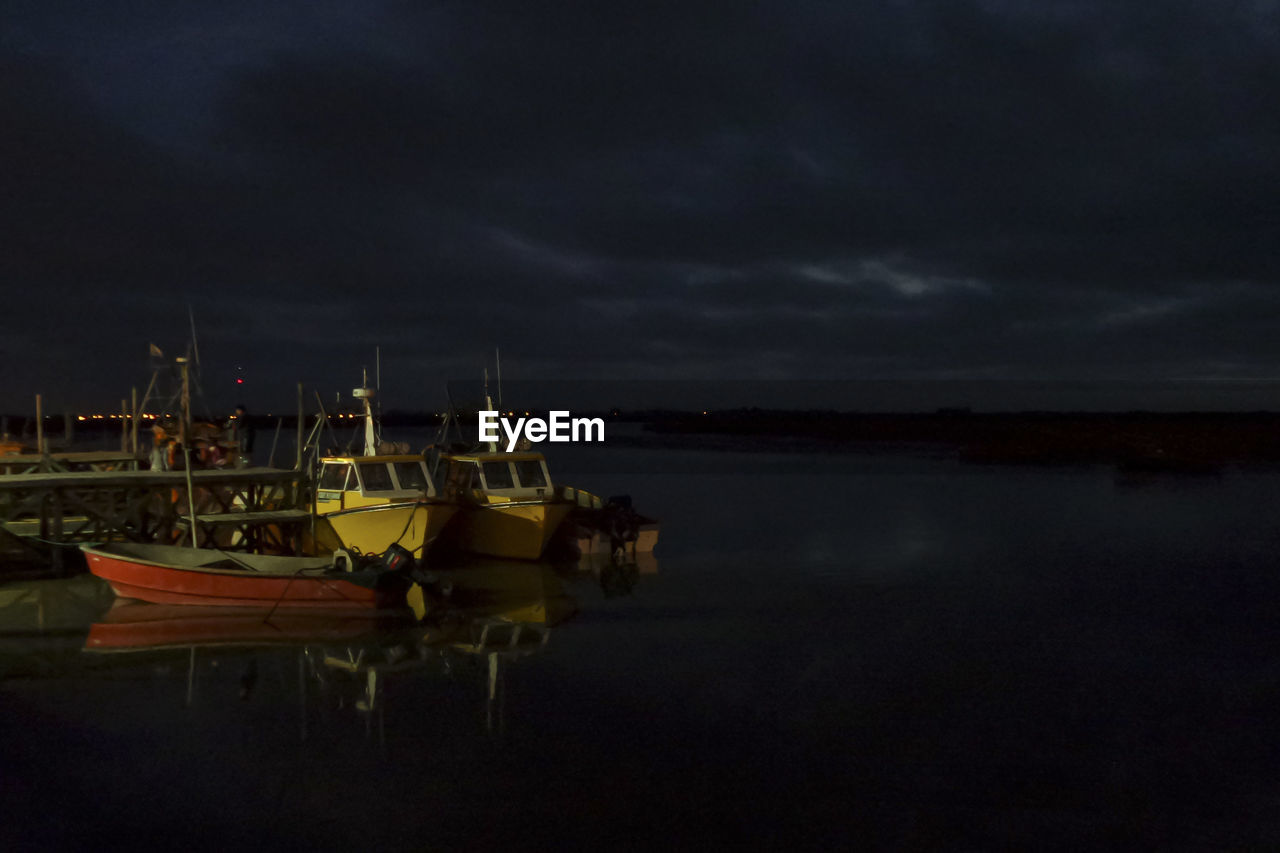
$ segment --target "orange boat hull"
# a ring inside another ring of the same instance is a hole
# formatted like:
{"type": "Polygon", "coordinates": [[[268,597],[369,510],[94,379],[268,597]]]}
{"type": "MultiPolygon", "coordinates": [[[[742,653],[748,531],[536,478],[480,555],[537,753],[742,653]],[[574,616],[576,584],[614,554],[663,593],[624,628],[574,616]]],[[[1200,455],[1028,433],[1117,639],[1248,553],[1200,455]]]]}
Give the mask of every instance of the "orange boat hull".
{"type": "Polygon", "coordinates": [[[107,581],[118,596],[160,604],[181,604],[223,606],[266,606],[352,609],[375,608],[393,603],[376,588],[335,577],[303,577],[296,575],[271,575],[245,570],[208,571],[157,565],[85,549],[90,572],[107,581]]]}

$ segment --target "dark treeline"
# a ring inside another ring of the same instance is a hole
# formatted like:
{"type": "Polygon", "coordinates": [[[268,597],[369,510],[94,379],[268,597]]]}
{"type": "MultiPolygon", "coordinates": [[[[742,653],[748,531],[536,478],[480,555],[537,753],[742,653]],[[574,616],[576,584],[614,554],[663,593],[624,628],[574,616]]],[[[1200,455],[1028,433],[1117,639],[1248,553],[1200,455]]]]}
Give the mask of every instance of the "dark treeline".
{"type": "Polygon", "coordinates": [[[880,445],[924,444],[947,448],[973,461],[1052,463],[1111,463],[1137,466],[1210,466],[1227,462],[1280,461],[1280,412],[1236,413],[1183,412],[1063,413],[1052,412],[980,413],[959,409],[922,413],[868,413],[740,409],[702,413],[671,413],[648,418],[648,430],[669,436],[716,435],[760,440],[798,438],[845,445],[880,445]]]}
{"type": "MultiPolygon", "coordinates": [[[[807,449],[887,449],[925,445],[975,461],[1061,464],[1102,462],[1139,467],[1214,466],[1225,463],[1280,461],[1280,412],[1042,412],[986,413],[944,408],[931,413],[879,413],[745,408],[704,412],[667,409],[613,410],[573,411],[573,417],[601,417],[608,423],[643,423],[647,438],[628,437],[609,440],[660,446],[702,445],[807,449]]],[[[384,428],[435,428],[443,422],[439,412],[388,410],[378,416],[384,428]]],[[[75,421],[75,434],[84,436],[120,434],[120,420],[75,421]]],[[[296,415],[250,415],[250,422],[256,429],[296,429],[296,415]]],[[[9,433],[19,436],[34,433],[33,416],[6,416],[9,433]]],[[[61,414],[45,417],[44,430],[50,438],[60,435],[65,424],[61,414]]],[[[356,412],[328,413],[335,428],[356,421],[356,412]]],[[[314,425],[315,413],[306,415],[306,426],[314,425]]],[[[539,410],[533,416],[545,417],[547,413],[539,410]]]]}

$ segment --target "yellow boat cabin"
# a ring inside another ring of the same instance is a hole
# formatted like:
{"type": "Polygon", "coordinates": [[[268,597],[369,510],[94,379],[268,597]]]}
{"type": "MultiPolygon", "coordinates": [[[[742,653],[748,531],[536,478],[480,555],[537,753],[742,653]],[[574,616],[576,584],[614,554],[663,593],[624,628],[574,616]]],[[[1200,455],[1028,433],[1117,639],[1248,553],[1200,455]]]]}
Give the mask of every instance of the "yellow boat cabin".
{"type": "Polygon", "coordinates": [[[437,497],[437,490],[423,458],[412,454],[395,455],[328,457],[321,460],[321,471],[317,482],[316,511],[321,514],[342,510],[392,503],[406,502],[437,497]]]}
{"type": "Polygon", "coordinates": [[[528,452],[506,453],[500,451],[468,454],[447,454],[442,457],[440,470],[445,483],[445,496],[449,499],[467,502],[487,504],[531,501],[544,502],[555,497],[545,459],[541,453],[528,452]]]}
{"type": "Polygon", "coordinates": [[[536,559],[542,555],[551,539],[574,505],[558,494],[552,483],[542,454],[533,452],[493,452],[442,455],[437,471],[443,484],[444,498],[463,509],[456,525],[456,546],[474,553],[507,558],[536,559]]]}
{"type": "Polygon", "coordinates": [[[365,553],[383,553],[393,543],[407,548],[417,556],[423,556],[457,510],[457,506],[438,499],[436,489],[423,457],[409,454],[330,457],[321,460],[321,470],[317,482],[315,505],[317,515],[328,524],[343,546],[365,553]]]}

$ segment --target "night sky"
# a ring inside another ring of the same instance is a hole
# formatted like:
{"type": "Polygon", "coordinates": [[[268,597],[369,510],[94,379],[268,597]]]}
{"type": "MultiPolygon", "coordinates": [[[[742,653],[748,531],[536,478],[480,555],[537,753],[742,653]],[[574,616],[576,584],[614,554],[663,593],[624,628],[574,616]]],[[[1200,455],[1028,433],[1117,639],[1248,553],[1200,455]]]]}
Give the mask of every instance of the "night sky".
{"type": "Polygon", "coordinates": [[[1271,379],[1280,365],[1280,59],[1277,2],[1247,2],[654,2],[75,2],[12,0],[0,36],[0,279],[3,283],[0,407],[23,412],[38,391],[55,407],[110,407],[149,378],[148,344],[181,354],[194,311],[206,390],[220,406],[242,398],[257,412],[292,401],[296,381],[321,390],[352,389],[380,346],[388,406],[433,406],[445,379],[478,375],[498,346],[510,378],[563,379],[1271,379]]]}

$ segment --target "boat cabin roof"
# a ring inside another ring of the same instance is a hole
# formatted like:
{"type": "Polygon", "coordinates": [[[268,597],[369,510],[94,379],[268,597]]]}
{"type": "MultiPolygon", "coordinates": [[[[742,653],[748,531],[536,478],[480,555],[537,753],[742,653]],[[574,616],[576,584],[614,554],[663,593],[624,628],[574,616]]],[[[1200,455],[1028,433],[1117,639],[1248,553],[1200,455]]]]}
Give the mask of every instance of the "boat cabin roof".
{"type": "Polygon", "coordinates": [[[422,456],[411,454],[386,454],[388,455],[324,457],[317,486],[321,492],[356,491],[365,496],[388,499],[411,498],[424,492],[429,498],[436,495],[435,484],[422,456]]]}
{"type": "Polygon", "coordinates": [[[335,464],[339,463],[352,464],[371,462],[423,462],[423,457],[418,454],[385,454],[383,455],[361,456],[327,456],[320,459],[322,464],[335,464]]]}
{"type": "Polygon", "coordinates": [[[530,499],[544,501],[556,495],[543,454],[535,452],[482,452],[461,454],[443,454],[441,459],[444,464],[438,473],[443,477],[446,496],[493,502],[530,499]]]}

